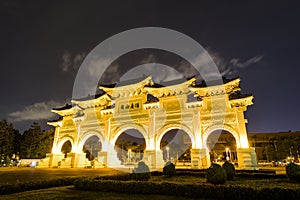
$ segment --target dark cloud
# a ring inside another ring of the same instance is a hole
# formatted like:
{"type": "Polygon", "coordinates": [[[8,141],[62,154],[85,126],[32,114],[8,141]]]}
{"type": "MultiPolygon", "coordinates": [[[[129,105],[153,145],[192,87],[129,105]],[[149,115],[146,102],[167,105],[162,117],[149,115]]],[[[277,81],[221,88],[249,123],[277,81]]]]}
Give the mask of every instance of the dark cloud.
{"type": "Polygon", "coordinates": [[[57,114],[52,113],[51,110],[52,108],[57,107],[63,105],[63,103],[51,100],[50,101],[42,102],[38,102],[31,105],[29,105],[20,110],[16,111],[13,112],[8,114],[9,120],[14,122],[29,121],[36,121],[45,119],[49,119],[55,116],[57,114]]]}
{"type": "Polygon", "coordinates": [[[86,56],[86,54],[85,52],[79,53],[72,55],[69,51],[65,51],[62,56],[62,63],[61,68],[62,66],[62,71],[66,72],[71,71],[77,71],[79,68],[82,62],[86,56]]]}

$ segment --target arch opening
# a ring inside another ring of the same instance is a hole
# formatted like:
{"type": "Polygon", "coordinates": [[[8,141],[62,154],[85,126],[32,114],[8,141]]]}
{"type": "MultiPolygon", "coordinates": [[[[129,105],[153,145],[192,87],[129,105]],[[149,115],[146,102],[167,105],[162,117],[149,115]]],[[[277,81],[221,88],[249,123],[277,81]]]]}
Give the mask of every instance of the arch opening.
{"type": "Polygon", "coordinates": [[[141,132],[135,129],[130,129],[123,131],[118,137],[115,143],[115,150],[117,154],[117,158],[120,160],[122,165],[132,165],[137,163],[143,159],[143,154],[146,147],[146,142],[144,137],[141,132]]]}
{"type": "Polygon", "coordinates": [[[70,140],[68,140],[64,142],[61,148],[61,153],[64,154],[65,159],[66,158],[68,153],[70,153],[72,150],[72,142],[71,144],[70,140]]]}
{"type": "Polygon", "coordinates": [[[215,130],[207,137],[206,146],[210,151],[209,153],[211,162],[217,163],[221,164],[225,162],[226,160],[231,162],[237,164],[237,143],[235,138],[233,134],[228,131],[224,130],[215,130]]]}
{"type": "Polygon", "coordinates": [[[100,152],[102,148],[102,144],[100,139],[97,135],[93,135],[86,139],[86,140],[83,145],[82,151],[85,153],[86,153],[86,158],[90,161],[91,161],[98,157],[98,153],[100,152]]]}
{"type": "Polygon", "coordinates": [[[160,142],[160,148],[162,151],[163,155],[163,159],[165,162],[170,161],[176,164],[177,165],[180,163],[190,163],[191,161],[191,156],[192,140],[188,134],[184,131],[180,129],[172,129],[164,133],[164,134],[160,142]]]}

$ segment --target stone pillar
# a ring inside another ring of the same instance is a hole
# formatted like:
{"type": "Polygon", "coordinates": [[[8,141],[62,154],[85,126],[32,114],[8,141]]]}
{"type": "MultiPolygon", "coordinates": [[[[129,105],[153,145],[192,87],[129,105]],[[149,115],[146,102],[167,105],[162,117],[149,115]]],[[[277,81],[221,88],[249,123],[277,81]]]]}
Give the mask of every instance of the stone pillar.
{"type": "Polygon", "coordinates": [[[58,167],[58,163],[64,158],[64,154],[51,154],[50,162],[49,166],[52,167],[58,167]]]}
{"type": "Polygon", "coordinates": [[[102,152],[102,151],[98,153],[98,158],[97,159],[99,163],[100,163],[105,167],[109,166],[106,164],[108,163],[107,160],[107,152],[102,152]]]}
{"type": "Polygon", "coordinates": [[[196,169],[200,169],[207,168],[211,165],[210,160],[209,152],[204,148],[200,148],[202,149],[191,149],[191,167],[196,169]]]}
{"type": "Polygon", "coordinates": [[[78,168],[82,168],[86,167],[86,153],[69,153],[68,156],[69,158],[69,156],[72,157],[71,163],[71,167],[78,168]]]}
{"type": "Polygon", "coordinates": [[[165,163],[163,159],[162,151],[161,150],[155,151],[157,150],[145,150],[143,156],[143,161],[148,165],[150,169],[158,169],[163,168],[165,163]]]}
{"type": "Polygon", "coordinates": [[[105,167],[118,168],[122,168],[123,166],[121,165],[121,161],[119,160],[117,156],[117,151],[116,153],[113,149],[112,151],[103,151],[98,153],[98,162],[102,164],[105,167]]]}
{"type": "Polygon", "coordinates": [[[256,155],[255,148],[251,147],[252,148],[237,148],[237,151],[238,167],[240,169],[256,170],[258,169],[257,164],[257,159],[256,155]]]}
{"type": "Polygon", "coordinates": [[[49,168],[50,166],[51,159],[52,157],[52,153],[46,153],[46,157],[42,159],[39,161],[38,162],[38,166],[37,164],[36,168],[49,168]]]}

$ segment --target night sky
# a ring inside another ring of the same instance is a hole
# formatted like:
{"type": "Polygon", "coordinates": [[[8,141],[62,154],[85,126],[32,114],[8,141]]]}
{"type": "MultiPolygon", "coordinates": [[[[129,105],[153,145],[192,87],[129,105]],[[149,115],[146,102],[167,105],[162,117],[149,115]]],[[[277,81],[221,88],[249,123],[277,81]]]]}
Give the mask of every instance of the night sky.
{"type": "MultiPolygon", "coordinates": [[[[282,3],[254,1],[242,2],[224,1],[182,1],[178,4],[173,1],[121,1],[117,2],[107,1],[18,1],[0,0],[0,63],[1,69],[0,82],[1,86],[0,111],[0,118],[4,118],[14,123],[15,127],[22,131],[30,126],[34,122],[38,122],[46,129],[46,121],[58,117],[50,113],[51,108],[62,106],[71,99],[73,85],[77,70],[85,56],[96,46],[109,37],[126,30],[141,27],[162,27],[172,29],[183,33],[193,38],[207,49],[223,74],[230,78],[237,76],[241,78],[242,93],[252,93],[254,97],[254,105],[249,107],[246,116],[248,120],[248,132],[262,132],[295,131],[300,130],[299,116],[300,112],[299,76],[300,17],[299,6],[295,1],[282,1],[282,3]]],[[[116,77],[108,73],[105,79],[106,83],[115,81],[116,77]]],[[[148,54],[144,52],[139,59],[146,59],[156,54],[148,54]]],[[[124,71],[129,70],[130,66],[124,64],[118,66],[124,71]]]]}

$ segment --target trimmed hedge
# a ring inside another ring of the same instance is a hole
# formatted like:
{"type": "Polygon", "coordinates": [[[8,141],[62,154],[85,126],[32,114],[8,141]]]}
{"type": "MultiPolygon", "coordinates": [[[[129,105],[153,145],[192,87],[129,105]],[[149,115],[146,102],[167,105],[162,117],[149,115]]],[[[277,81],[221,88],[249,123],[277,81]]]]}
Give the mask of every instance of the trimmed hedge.
{"type": "Polygon", "coordinates": [[[134,169],[131,175],[131,178],[138,181],[146,181],[150,179],[151,177],[151,175],[149,167],[142,161],[141,160],[138,164],[138,167],[134,169]]]}
{"type": "MultiPolygon", "coordinates": [[[[286,178],[286,175],[282,174],[280,174],[266,173],[265,171],[261,172],[258,171],[254,172],[249,172],[245,171],[245,170],[241,172],[238,170],[236,170],[236,172],[235,177],[253,179],[275,179],[286,178]]],[[[205,171],[203,169],[202,171],[198,170],[182,170],[176,169],[176,176],[186,176],[203,177],[204,179],[205,175],[205,171]]],[[[154,172],[151,172],[151,176],[159,176],[163,175],[163,172],[156,171],[152,171],[154,172]]]]}
{"type": "Polygon", "coordinates": [[[300,166],[294,163],[289,163],[286,167],[286,174],[288,178],[295,181],[300,182],[300,166]]]}
{"type": "Polygon", "coordinates": [[[262,200],[270,199],[274,200],[287,198],[294,199],[300,199],[300,192],[297,188],[293,189],[279,188],[268,188],[256,189],[244,186],[217,185],[205,184],[184,184],[165,182],[145,182],[127,181],[105,180],[94,180],[87,178],[82,178],[84,179],[79,179],[74,182],[75,188],[81,190],[92,190],[106,192],[145,194],[170,195],[175,196],[183,196],[196,198],[221,199],[247,199],[251,200],[256,199],[264,199],[262,200]]]}
{"type": "Polygon", "coordinates": [[[127,174],[119,174],[111,175],[101,176],[91,177],[92,179],[99,180],[116,180],[123,181],[132,180],[132,178],[130,174],[126,173],[127,174]]]}
{"type": "MultiPolygon", "coordinates": [[[[0,184],[0,195],[10,194],[15,193],[33,190],[44,189],[53,187],[68,186],[73,185],[73,181],[80,179],[88,177],[78,177],[70,178],[72,177],[67,177],[65,178],[55,179],[51,180],[47,180],[28,182],[18,182],[14,184],[0,184]]],[[[123,181],[132,180],[130,174],[115,174],[117,175],[113,175],[101,176],[91,177],[91,179],[98,180],[114,180],[123,181]]]]}
{"type": "Polygon", "coordinates": [[[78,178],[60,178],[62,179],[47,180],[31,182],[18,182],[14,184],[4,184],[0,185],[0,195],[10,194],[15,193],[27,191],[32,190],[42,189],[54,187],[65,186],[73,185],[73,183],[76,179],[80,179],[78,178]]]}
{"type": "Polygon", "coordinates": [[[248,173],[245,172],[241,173],[236,173],[235,177],[245,178],[254,179],[285,179],[286,177],[287,176],[283,174],[279,174],[263,173],[248,173]]]}
{"type": "Polygon", "coordinates": [[[166,175],[170,177],[176,175],[176,171],[175,166],[172,162],[168,161],[163,168],[163,174],[166,175]]]}
{"type": "Polygon", "coordinates": [[[222,167],[225,171],[227,176],[227,180],[234,180],[235,176],[236,173],[235,168],[233,164],[227,161],[225,161],[223,165],[222,166],[222,167]]]}
{"type": "Polygon", "coordinates": [[[207,182],[214,184],[223,184],[225,183],[227,179],[226,172],[220,165],[213,163],[212,163],[210,167],[206,170],[206,172],[205,176],[207,180],[207,182]]]}

